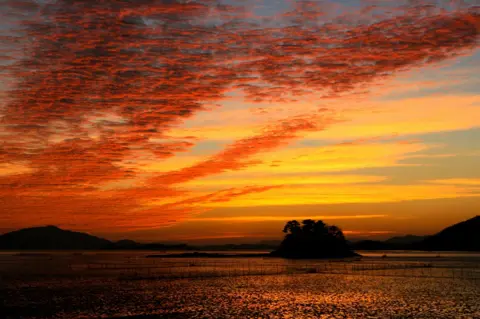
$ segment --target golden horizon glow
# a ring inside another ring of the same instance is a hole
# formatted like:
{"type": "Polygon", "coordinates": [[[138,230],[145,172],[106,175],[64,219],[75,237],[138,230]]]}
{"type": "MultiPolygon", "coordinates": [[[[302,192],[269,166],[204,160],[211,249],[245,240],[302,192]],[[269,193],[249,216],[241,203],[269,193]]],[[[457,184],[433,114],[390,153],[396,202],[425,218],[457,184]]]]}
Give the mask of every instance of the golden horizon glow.
{"type": "Polygon", "coordinates": [[[339,215],[332,216],[322,215],[300,216],[246,216],[248,217],[242,216],[213,218],[211,217],[189,218],[189,222],[194,222],[198,221],[205,222],[216,222],[214,221],[223,222],[225,221],[230,222],[251,222],[266,221],[264,222],[272,221],[276,221],[295,220],[293,219],[302,220],[310,219],[319,220],[328,220],[333,219],[337,220],[346,219],[360,219],[377,218],[381,218],[388,217],[388,215],[381,215],[379,214],[375,215],[347,215],[343,216],[339,215]]]}

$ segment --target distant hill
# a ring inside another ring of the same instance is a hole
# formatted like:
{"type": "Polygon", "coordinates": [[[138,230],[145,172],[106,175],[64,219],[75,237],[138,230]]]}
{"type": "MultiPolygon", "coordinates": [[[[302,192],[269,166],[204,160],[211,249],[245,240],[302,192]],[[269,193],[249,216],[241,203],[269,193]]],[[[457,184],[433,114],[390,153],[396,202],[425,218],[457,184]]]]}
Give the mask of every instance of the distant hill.
{"type": "MultiPolygon", "coordinates": [[[[201,251],[218,250],[272,250],[277,248],[279,243],[275,241],[266,241],[255,244],[234,244],[199,246],[193,246],[182,244],[140,243],[127,239],[114,242],[84,233],[64,230],[54,226],[26,228],[0,235],[0,250],[98,250],[102,249],[117,250],[160,250],[164,251],[171,250],[201,251]]],[[[451,226],[432,236],[420,236],[410,235],[394,237],[384,241],[366,240],[348,243],[351,249],[356,250],[398,250],[463,251],[480,251],[480,215],[470,219],[451,226]]]]}
{"type": "Polygon", "coordinates": [[[423,240],[427,237],[425,236],[406,235],[406,236],[393,237],[384,241],[374,240],[363,240],[351,243],[350,242],[350,246],[355,250],[413,250],[417,249],[417,245],[423,240]]]}
{"type": "Polygon", "coordinates": [[[480,251],[480,216],[475,217],[446,228],[437,234],[428,237],[418,244],[418,249],[445,251],[480,251]]]}
{"type": "Polygon", "coordinates": [[[351,247],[356,250],[412,250],[416,249],[416,245],[420,242],[424,240],[427,236],[406,235],[404,236],[399,236],[393,237],[384,241],[376,240],[363,240],[355,242],[350,242],[351,247]]]}
{"type": "Polygon", "coordinates": [[[268,251],[276,249],[280,245],[279,241],[277,244],[266,242],[261,243],[243,244],[231,244],[213,245],[195,246],[194,248],[195,250],[216,251],[257,251],[261,250],[268,251]]]}
{"type": "Polygon", "coordinates": [[[112,243],[111,247],[108,248],[117,249],[123,249],[127,250],[132,249],[137,249],[141,244],[138,243],[132,240],[124,239],[125,240],[120,240],[116,242],[112,243]]]}
{"type": "Polygon", "coordinates": [[[7,250],[77,250],[104,249],[113,243],[105,239],[100,238],[84,233],[63,230],[55,226],[47,226],[43,227],[39,227],[27,228],[7,233],[0,236],[0,249],[7,250]]]}
{"type": "Polygon", "coordinates": [[[427,236],[407,235],[403,236],[397,236],[386,240],[385,243],[389,244],[398,245],[409,245],[417,243],[423,241],[427,236]]]}
{"type": "Polygon", "coordinates": [[[390,250],[395,249],[395,245],[390,244],[385,242],[386,241],[368,240],[361,240],[361,241],[350,243],[350,247],[355,250],[390,250]]]}
{"type": "Polygon", "coordinates": [[[0,235],[0,250],[105,250],[155,250],[160,251],[179,250],[177,251],[212,250],[272,250],[278,246],[270,243],[246,244],[230,244],[220,245],[192,246],[185,244],[140,243],[127,239],[121,240],[114,242],[84,233],[64,230],[54,226],[39,227],[27,228],[0,235]]]}
{"type": "Polygon", "coordinates": [[[384,241],[370,240],[365,240],[349,243],[353,250],[418,250],[441,251],[480,251],[480,215],[473,218],[446,228],[437,234],[429,236],[420,236],[410,235],[394,237],[384,241]]]}

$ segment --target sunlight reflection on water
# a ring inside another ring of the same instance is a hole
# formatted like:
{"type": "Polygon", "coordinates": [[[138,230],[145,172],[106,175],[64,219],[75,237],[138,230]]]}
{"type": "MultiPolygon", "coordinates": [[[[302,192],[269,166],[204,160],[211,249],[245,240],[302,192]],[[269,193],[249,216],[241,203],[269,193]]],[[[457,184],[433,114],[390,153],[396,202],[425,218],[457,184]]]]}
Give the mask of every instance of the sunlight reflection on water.
{"type": "Polygon", "coordinates": [[[65,253],[37,255],[2,254],[0,258],[2,267],[2,283],[0,292],[5,298],[7,317],[18,318],[15,314],[27,318],[90,318],[155,314],[160,318],[375,318],[480,318],[480,272],[476,273],[479,279],[463,277],[466,268],[478,272],[480,265],[474,260],[467,264],[464,258],[439,260],[435,258],[425,259],[428,263],[422,262],[412,263],[409,258],[385,261],[380,258],[367,258],[356,262],[288,261],[280,259],[240,258],[184,260],[150,259],[145,258],[146,252],[127,252],[65,253]],[[130,279],[118,276],[123,271],[113,267],[129,265],[137,269],[139,275],[145,275],[141,268],[152,264],[179,274],[191,274],[190,278],[157,277],[153,271],[149,277],[130,279]],[[80,262],[109,266],[98,269],[75,269],[71,266],[80,262]],[[224,271],[221,277],[195,276],[195,269],[212,271],[211,264],[216,275],[224,271]],[[249,264],[252,272],[261,269],[269,276],[254,276],[239,271],[249,264]],[[274,272],[281,268],[279,264],[294,270],[288,274],[274,272]],[[444,268],[421,267],[433,261],[444,268]],[[447,270],[445,278],[433,278],[447,270]],[[406,269],[404,265],[421,265],[406,269]],[[308,273],[317,266],[318,272],[308,273]],[[325,272],[323,266],[330,268],[325,272]]]}

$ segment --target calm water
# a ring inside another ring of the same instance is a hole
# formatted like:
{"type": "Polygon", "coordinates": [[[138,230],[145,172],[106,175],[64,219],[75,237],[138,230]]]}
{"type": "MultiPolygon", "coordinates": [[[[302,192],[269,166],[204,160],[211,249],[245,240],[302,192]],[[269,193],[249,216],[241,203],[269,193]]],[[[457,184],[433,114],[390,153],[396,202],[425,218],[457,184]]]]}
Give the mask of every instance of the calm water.
{"type": "Polygon", "coordinates": [[[34,255],[12,252],[0,252],[0,293],[4,302],[3,318],[140,318],[144,319],[161,318],[433,318],[480,318],[480,254],[457,253],[399,252],[378,252],[366,254],[360,261],[288,261],[277,258],[231,258],[215,259],[209,258],[191,259],[145,258],[150,252],[116,252],[48,252],[34,255]],[[389,257],[381,258],[385,253],[389,257]]]}
{"type": "Polygon", "coordinates": [[[397,258],[397,257],[420,258],[471,258],[480,259],[480,252],[468,252],[446,251],[431,252],[429,251],[403,251],[397,250],[395,251],[357,251],[360,255],[367,257],[380,257],[384,256],[397,258]]]}
{"type": "MultiPolygon", "coordinates": [[[[480,258],[480,252],[448,251],[423,251],[401,250],[393,250],[365,251],[359,250],[358,253],[366,257],[381,257],[385,255],[393,257],[416,257],[420,258],[441,257],[465,257],[480,258]]],[[[149,254],[157,254],[190,253],[194,251],[186,251],[182,250],[174,251],[150,251],[81,251],[77,252],[67,251],[44,251],[40,252],[36,251],[29,252],[23,251],[0,251],[0,256],[7,256],[27,254],[38,255],[80,255],[78,254],[87,255],[119,255],[142,256],[149,254]]],[[[230,251],[201,251],[204,252],[210,253],[229,254],[265,254],[270,252],[263,250],[234,251],[228,250],[230,251]]]]}

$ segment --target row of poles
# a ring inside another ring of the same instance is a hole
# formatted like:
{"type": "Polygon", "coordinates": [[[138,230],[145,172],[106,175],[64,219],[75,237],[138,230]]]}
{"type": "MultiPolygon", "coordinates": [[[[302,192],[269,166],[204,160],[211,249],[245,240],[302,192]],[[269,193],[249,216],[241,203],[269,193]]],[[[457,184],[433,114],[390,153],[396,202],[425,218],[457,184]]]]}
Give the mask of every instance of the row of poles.
{"type": "Polygon", "coordinates": [[[118,264],[89,264],[86,269],[99,271],[116,272],[121,278],[136,278],[140,279],[153,278],[190,278],[244,276],[255,275],[270,275],[316,273],[376,276],[417,277],[442,278],[455,278],[475,280],[480,280],[480,268],[456,268],[436,266],[428,263],[395,264],[375,263],[370,264],[362,263],[342,263],[305,264],[245,263],[227,263],[217,262],[198,263],[192,262],[177,264],[139,264],[134,266],[118,264]]]}

